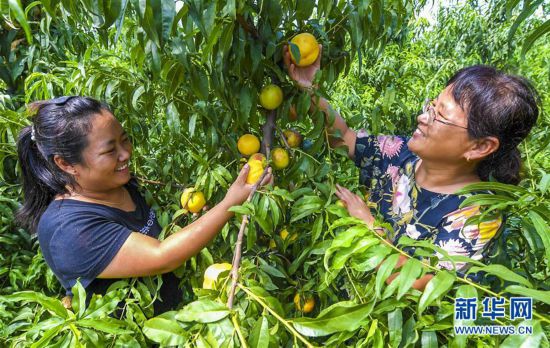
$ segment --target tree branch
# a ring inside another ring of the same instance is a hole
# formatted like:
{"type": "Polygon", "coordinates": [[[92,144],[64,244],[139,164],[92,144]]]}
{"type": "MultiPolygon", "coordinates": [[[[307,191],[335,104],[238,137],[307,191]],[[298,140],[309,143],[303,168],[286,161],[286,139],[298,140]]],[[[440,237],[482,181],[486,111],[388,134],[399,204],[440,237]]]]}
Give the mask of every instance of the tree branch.
{"type": "Polygon", "coordinates": [[[254,25],[248,22],[241,14],[237,14],[236,18],[239,23],[243,28],[245,31],[252,35],[254,39],[258,39],[261,37],[260,36],[257,30],[254,25]]]}
{"type": "MultiPolygon", "coordinates": [[[[238,235],[233,258],[231,272],[231,277],[232,281],[227,305],[229,309],[232,309],[234,300],[235,292],[238,281],[240,262],[242,254],[242,243],[245,231],[249,221],[249,215],[243,215],[242,220],[238,235]]],[[[246,202],[250,202],[256,191],[259,185],[263,180],[267,174],[268,170],[267,166],[258,180],[254,185],[246,201],[246,202]]]]}

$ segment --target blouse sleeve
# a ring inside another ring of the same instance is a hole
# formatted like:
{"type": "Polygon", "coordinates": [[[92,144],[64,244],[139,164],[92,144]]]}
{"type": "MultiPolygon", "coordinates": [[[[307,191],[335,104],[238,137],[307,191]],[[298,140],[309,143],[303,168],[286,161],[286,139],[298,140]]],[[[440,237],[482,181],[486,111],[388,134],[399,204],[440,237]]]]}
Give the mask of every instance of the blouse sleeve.
{"type": "Polygon", "coordinates": [[[104,217],[92,214],[83,213],[73,215],[73,218],[65,220],[54,235],[50,244],[50,250],[56,270],[68,284],[63,285],[73,286],[79,277],[84,288],[99,275],[110,263],[132,232],[127,228],[104,217]]]}

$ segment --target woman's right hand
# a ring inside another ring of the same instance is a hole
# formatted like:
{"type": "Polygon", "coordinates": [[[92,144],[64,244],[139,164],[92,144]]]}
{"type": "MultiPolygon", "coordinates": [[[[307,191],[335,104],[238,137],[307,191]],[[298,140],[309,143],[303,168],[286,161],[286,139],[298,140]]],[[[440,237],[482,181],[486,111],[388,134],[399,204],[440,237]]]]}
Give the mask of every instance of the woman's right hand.
{"type": "Polygon", "coordinates": [[[301,88],[307,89],[313,87],[313,80],[317,72],[320,68],[320,64],[322,53],[322,45],[319,45],[319,54],[315,62],[311,65],[304,67],[299,67],[292,63],[288,44],[283,47],[283,60],[286,67],[289,75],[297,84],[301,88]]]}
{"type": "MultiPolygon", "coordinates": [[[[234,182],[228,190],[224,199],[231,206],[235,205],[239,205],[243,203],[248,197],[254,185],[246,182],[247,178],[250,168],[247,163],[241,170],[238,176],[234,182]]],[[[272,171],[271,167],[268,167],[268,171],[266,175],[262,181],[258,186],[263,186],[267,184],[272,182],[272,171]]]]}

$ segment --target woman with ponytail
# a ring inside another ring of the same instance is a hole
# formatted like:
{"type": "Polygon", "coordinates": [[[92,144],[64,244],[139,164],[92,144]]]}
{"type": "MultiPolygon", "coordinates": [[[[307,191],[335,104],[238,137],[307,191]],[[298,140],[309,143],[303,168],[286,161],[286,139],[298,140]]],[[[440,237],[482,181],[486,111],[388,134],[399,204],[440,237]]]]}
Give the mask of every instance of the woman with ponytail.
{"type": "MultiPolygon", "coordinates": [[[[18,154],[23,176],[24,203],[17,216],[19,223],[38,236],[40,246],[46,261],[69,295],[74,284],[79,280],[86,290],[89,298],[92,293],[103,294],[116,279],[164,274],[160,296],[164,302],[156,301],[154,305],[156,313],[172,309],[182,300],[182,294],[178,287],[179,280],[170,272],[195,255],[212,240],[233,215],[228,209],[245,201],[252,188],[246,181],[248,166],[244,167],[222,201],[191,224],[161,241],[156,239],[161,231],[154,212],[145,202],[129,172],[132,148],[128,135],[106,105],[90,98],[71,96],[31,104],[30,109],[34,114],[31,125],[21,130],[18,141],[18,154]]],[[[261,184],[269,182],[271,178],[270,171],[261,184]]]]}
{"type": "MultiPolygon", "coordinates": [[[[346,188],[337,185],[336,195],[343,201],[351,215],[363,220],[380,234],[397,244],[402,235],[418,240],[428,240],[452,256],[465,256],[477,260],[482,259],[487,246],[503,225],[502,216],[488,217],[478,223],[470,223],[472,218],[481,215],[480,206],[459,207],[468,196],[454,193],[467,185],[484,181],[493,181],[516,185],[520,180],[521,159],[518,146],[527,136],[537,120],[539,99],[535,90],[528,81],[520,77],[506,74],[492,67],[479,65],[462,69],[450,78],[445,89],[434,99],[427,99],[422,112],[417,118],[418,126],[411,136],[394,136],[372,135],[363,130],[355,131],[349,128],[342,117],[322,98],[312,97],[312,108],[336,116],[331,131],[342,136],[333,139],[332,146],[347,146],[349,156],[360,170],[360,183],[369,189],[369,204],[346,188]],[[392,233],[376,224],[374,214],[393,227],[392,233]]],[[[320,67],[320,58],[310,67],[298,67],[291,63],[287,46],[283,52],[289,76],[303,89],[311,92],[313,79],[320,67]]],[[[468,268],[468,263],[440,260],[439,267],[454,268],[461,274],[468,268]]],[[[426,275],[415,282],[413,287],[422,290],[432,276],[426,275]]],[[[409,259],[403,256],[395,267],[399,268],[409,259]]],[[[413,256],[414,249],[403,248],[413,256]]],[[[397,273],[388,278],[391,283],[397,273]]]]}

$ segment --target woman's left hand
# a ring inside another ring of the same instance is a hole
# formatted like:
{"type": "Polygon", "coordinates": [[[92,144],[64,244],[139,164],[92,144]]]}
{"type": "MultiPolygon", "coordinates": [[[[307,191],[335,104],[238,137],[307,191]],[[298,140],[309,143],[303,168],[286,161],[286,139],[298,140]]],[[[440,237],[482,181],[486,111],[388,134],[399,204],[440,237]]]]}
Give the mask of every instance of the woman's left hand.
{"type": "Polygon", "coordinates": [[[375,220],[368,206],[365,202],[362,197],[353,193],[349,190],[337,184],[336,187],[336,195],[339,199],[343,201],[350,215],[357,218],[361,219],[367,223],[371,228],[373,225],[375,220]]]}

